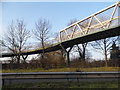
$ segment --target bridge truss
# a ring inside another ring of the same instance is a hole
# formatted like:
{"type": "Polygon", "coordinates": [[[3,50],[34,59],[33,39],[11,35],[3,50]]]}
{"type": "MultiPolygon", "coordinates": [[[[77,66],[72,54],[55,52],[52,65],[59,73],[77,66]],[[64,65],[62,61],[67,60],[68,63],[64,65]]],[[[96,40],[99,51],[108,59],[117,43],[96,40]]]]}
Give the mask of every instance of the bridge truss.
{"type": "Polygon", "coordinates": [[[99,11],[96,13],[86,18],[71,25],[67,27],[59,32],[59,42],[61,42],[69,40],[80,36],[84,36],[91,33],[99,31],[103,29],[105,29],[110,28],[114,26],[118,26],[120,23],[120,2],[119,2],[117,3],[116,3],[100,11],[99,11]]]}

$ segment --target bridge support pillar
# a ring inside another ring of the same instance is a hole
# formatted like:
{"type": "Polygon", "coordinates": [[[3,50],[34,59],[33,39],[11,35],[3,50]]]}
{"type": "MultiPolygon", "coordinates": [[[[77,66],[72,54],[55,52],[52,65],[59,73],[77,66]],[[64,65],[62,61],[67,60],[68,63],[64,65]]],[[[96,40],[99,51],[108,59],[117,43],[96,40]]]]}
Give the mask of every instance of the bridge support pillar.
{"type": "Polygon", "coordinates": [[[69,67],[70,67],[70,57],[69,52],[65,52],[65,56],[66,66],[69,67]]]}
{"type": "Polygon", "coordinates": [[[67,68],[68,67],[70,67],[70,52],[73,47],[73,46],[69,48],[64,48],[61,44],[62,50],[63,48],[65,59],[67,68]]]}
{"type": "Polygon", "coordinates": [[[22,55],[22,57],[25,63],[26,58],[27,60],[28,55],[22,55]]]}

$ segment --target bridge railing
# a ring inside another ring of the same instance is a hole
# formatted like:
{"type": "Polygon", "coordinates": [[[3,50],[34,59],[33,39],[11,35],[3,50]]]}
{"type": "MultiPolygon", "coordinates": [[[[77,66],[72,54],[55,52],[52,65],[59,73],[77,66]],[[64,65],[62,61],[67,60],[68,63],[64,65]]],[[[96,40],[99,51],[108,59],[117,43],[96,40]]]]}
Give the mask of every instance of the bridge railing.
{"type": "Polygon", "coordinates": [[[116,26],[120,24],[119,19],[120,21],[120,2],[118,2],[114,4],[94,14],[86,18],[71,25],[64,29],[59,32],[59,42],[65,41],[71,39],[85,35],[95,32],[99,31],[103,29],[106,29],[111,27],[116,26]]]}

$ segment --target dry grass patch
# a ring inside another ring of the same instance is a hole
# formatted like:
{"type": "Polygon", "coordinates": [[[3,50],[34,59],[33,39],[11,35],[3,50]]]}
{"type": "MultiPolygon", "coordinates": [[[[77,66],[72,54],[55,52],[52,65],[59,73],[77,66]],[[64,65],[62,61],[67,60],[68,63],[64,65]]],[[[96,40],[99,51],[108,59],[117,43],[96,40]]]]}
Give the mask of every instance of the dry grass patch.
{"type": "Polygon", "coordinates": [[[39,68],[33,69],[10,69],[4,70],[3,68],[2,73],[8,73],[21,72],[80,72],[78,71],[87,72],[110,72],[119,71],[119,67],[97,67],[93,68],[64,68],[50,69],[47,70],[39,68]]]}

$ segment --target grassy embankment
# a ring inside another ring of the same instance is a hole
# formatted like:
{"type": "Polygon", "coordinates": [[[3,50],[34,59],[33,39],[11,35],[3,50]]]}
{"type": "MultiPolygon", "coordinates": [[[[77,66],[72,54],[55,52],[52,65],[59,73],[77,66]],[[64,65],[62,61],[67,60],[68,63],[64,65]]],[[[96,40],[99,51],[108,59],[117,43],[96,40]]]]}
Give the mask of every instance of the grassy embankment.
{"type": "Polygon", "coordinates": [[[78,71],[89,72],[108,72],[119,71],[119,67],[97,67],[95,68],[63,68],[49,69],[47,70],[39,68],[33,69],[10,69],[4,70],[3,68],[2,73],[9,73],[13,72],[11,73],[16,72],[74,72],[78,71]]]}

